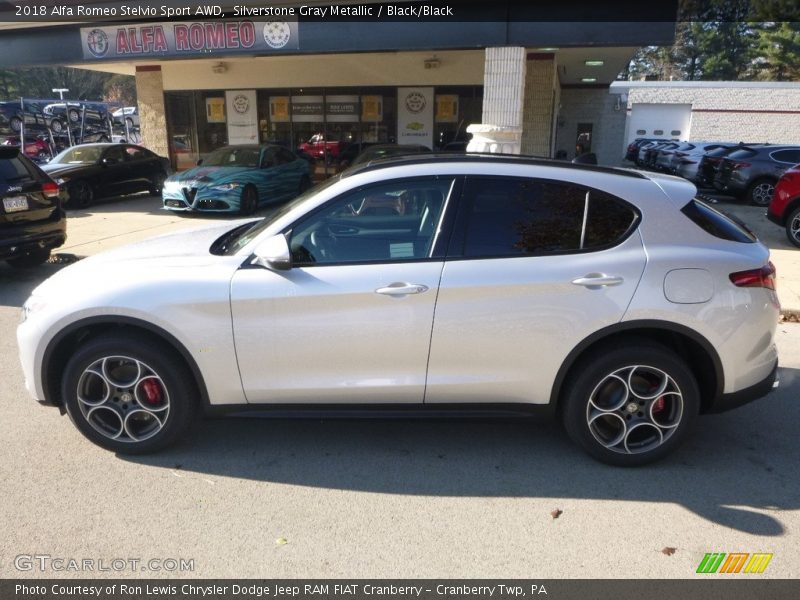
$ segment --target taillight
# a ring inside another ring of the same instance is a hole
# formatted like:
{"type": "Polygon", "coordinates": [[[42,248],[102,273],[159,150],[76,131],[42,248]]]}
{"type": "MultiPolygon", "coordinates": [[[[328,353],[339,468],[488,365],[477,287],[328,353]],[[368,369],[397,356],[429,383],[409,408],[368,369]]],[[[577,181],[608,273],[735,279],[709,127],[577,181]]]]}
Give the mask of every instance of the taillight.
{"type": "Polygon", "coordinates": [[[775,282],[776,270],[774,264],[768,261],[768,264],[758,269],[736,272],[729,275],[731,282],[738,287],[759,287],[769,289],[774,291],[776,288],[775,282]]]}
{"type": "Polygon", "coordinates": [[[45,197],[50,198],[54,198],[58,196],[59,192],[59,187],[56,183],[52,182],[46,182],[42,184],[42,192],[45,197]]]}

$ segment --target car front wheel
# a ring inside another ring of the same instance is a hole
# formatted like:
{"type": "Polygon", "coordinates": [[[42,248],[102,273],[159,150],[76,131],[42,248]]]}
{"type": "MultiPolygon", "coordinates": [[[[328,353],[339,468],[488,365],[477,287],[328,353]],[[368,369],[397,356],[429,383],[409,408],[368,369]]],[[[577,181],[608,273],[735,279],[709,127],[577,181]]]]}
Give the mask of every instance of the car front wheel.
{"type": "Polygon", "coordinates": [[[247,216],[252,214],[257,210],[259,198],[257,190],[251,186],[246,186],[241,192],[239,213],[243,216],[247,216]]]}
{"type": "Polygon", "coordinates": [[[170,350],[147,338],[129,334],[125,336],[103,335],[89,340],[76,351],[68,362],[63,376],[61,393],[69,416],[82,434],[94,443],[108,450],[125,454],[141,454],[156,451],[173,443],[183,435],[194,420],[199,404],[195,384],[186,367],[171,354],[170,350]]]}
{"type": "Polygon", "coordinates": [[[785,228],[788,241],[797,247],[800,247],[800,205],[797,208],[793,209],[786,220],[785,228]]]}
{"type": "Polygon", "coordinates": [[[747,194],[747,198],[751,204],[758,206],[768,206],[770,203],[773,197],[775,189],[775,182],[768,179],[761,179],[754,182],[748,189],[747,194]]]}
{"type": "Polygon", "coordinates": [[[637,341],[627,340],[623,346],[602,349],[587,356],[572,369],[566,390],[563,416],[565,427],[571,439],[597,460],[616,466],[640,466],[661,459],[677,447],[691,430],[699,411],[699,391],[695,378],[684,362],[666,347],[645,340],[637,341]]]}

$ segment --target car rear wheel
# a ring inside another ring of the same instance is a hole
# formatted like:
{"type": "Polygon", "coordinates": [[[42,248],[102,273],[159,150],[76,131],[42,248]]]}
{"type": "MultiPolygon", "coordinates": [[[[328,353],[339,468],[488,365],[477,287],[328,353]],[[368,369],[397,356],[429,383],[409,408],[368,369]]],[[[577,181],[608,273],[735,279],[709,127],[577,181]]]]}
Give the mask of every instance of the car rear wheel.
{"type": "Polygon", "coordinates": [[[62,380],[61,392],[68,414],[79,431],[92,442],[111,451],[127,454],[143,454],[161,449],[177,441],[189,428],[197,414],[198,400],[197,388],[187,368],[166,348],[146,337],[128,334],[121,336],[110,334],[90,339],[81,346],[67,363],[62,380]]]}
{"type": "Polygon", "coordinates": [[[240,201],[239,213],[244,216],[253,214],[258,209],[258,194],[256,189],[252,186],[246,186],[242,191],[240,201]]]}
{"type": "Polygon", "coordinates": [[[20,118],[16,117],[12,117],[9,123],[11,130],[18,133],[21,129],[21,124],[22,122],[20,118]]]}
{"type": "Polygon", "coordinates": [[[790,212],[786,220],[785,228],[788,241],[797,247],[800,247],[800,205],[790,212]]]}
{"type": "Polygon", "coordinates": [[[68,116],[69,120],[73,123],[76,123],[80,121],[81,117],[81,116],[80,112],[76,109],[70,109],[68,112],[68,116]]]}
{"type": "Polygon", "coordinates": [[[88,182],[79,180],[80,181],[71,182],[68,187],[68,202],[70,207],[81,208],[85,208],[90,206],[94,199],[94,192],[91,186],[88,182]]]}
{"type": "Polygon", "coordinates": [[[15,268],[32,268],[41,265],[49,259],[50,255],[50,248],[36,248],[22,255],[7,259],[6,263],[15,268]]]}
{"type": "Polygon", "coordinates": [[[602,348],[586,357],[572,369],[566,390],[562,416],[570,438],[597,460],[616,466],[640,466],[661,459],[677,447],[691,430],[699,411],[699,391],[695,378],[684,362],[669,349],[646,340],[627,340],[624,346],[602,348]]]}
{"type": "Polygon", "coordinates": [[[750,203],[759,206],[768,206],[770,203],[774,194],[775,188],[775,181],[768,179],[759,179],[751,184],[747,192],[747,198],[750,203]]]}
{"type": "Polygon", "coordinates": [[[60,119],[53,119],[50,123],[50,129],[51,129],[53,133],[61,133],[64,129],[64,125],[61,121],[60,119]]]}

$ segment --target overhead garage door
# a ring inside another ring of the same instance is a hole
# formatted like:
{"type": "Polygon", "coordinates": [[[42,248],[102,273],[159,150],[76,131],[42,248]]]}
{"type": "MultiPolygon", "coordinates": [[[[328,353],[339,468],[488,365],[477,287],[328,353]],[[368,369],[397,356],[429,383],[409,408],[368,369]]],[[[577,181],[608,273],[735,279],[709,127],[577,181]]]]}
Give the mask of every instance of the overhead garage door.
{"type": "Polygon", "coordinates": [[[628,129],[626,144],[637,138],[648,137],[686,140],[690,139],[690,132],[692,108],[692,104],[642,103],[634,103],[632,107],[628,129]]]}

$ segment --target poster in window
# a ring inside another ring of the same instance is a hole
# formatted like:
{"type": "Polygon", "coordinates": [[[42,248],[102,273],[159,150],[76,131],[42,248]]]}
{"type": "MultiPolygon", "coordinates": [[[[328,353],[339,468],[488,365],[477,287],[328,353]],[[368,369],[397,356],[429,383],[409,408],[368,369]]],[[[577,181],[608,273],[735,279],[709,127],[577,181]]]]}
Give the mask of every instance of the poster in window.
{"type": "Polygon", "coordinates": [[[383,104],[381,95],[365,95],[361,97],[362,117],[362,121],[383,121],[382,108],[383,104]]]}
{"type": "Polygon", "coordinates": [[[206,98],[206,117],[207,123],[226,123],[225,104],[225,97],[213,97],[211,98],[206,98]]]}
{"type": "Polygon", "coordinates": [[[458,103],[459,99],[458,95],[436,95],[436,122],[443,122],[454,123],[458,121],[458,103]]]}
{"type": "Polygon", "coordinates": [[[290,96],[272,96],[269,98],[270,112],[270,120],[273,122],[290,122],[290,114],[289,110],[290,100],[290,96]]]}
{"type": "Polygon", "coordinates": [[[398,88],[398,131],[397,140],[399,144],[423,145],[433,149],[434,97],[434,87],[409,87],[407,88],[398,88]]]}
{"type": "Polygon", "coordinates": [[[258,143],[258,126],[256,90],[228,90],[226,94],[226,112],[228,116],[227,124],[228,134],[228,143],[232,145],[239,144],[258,143]]]}

